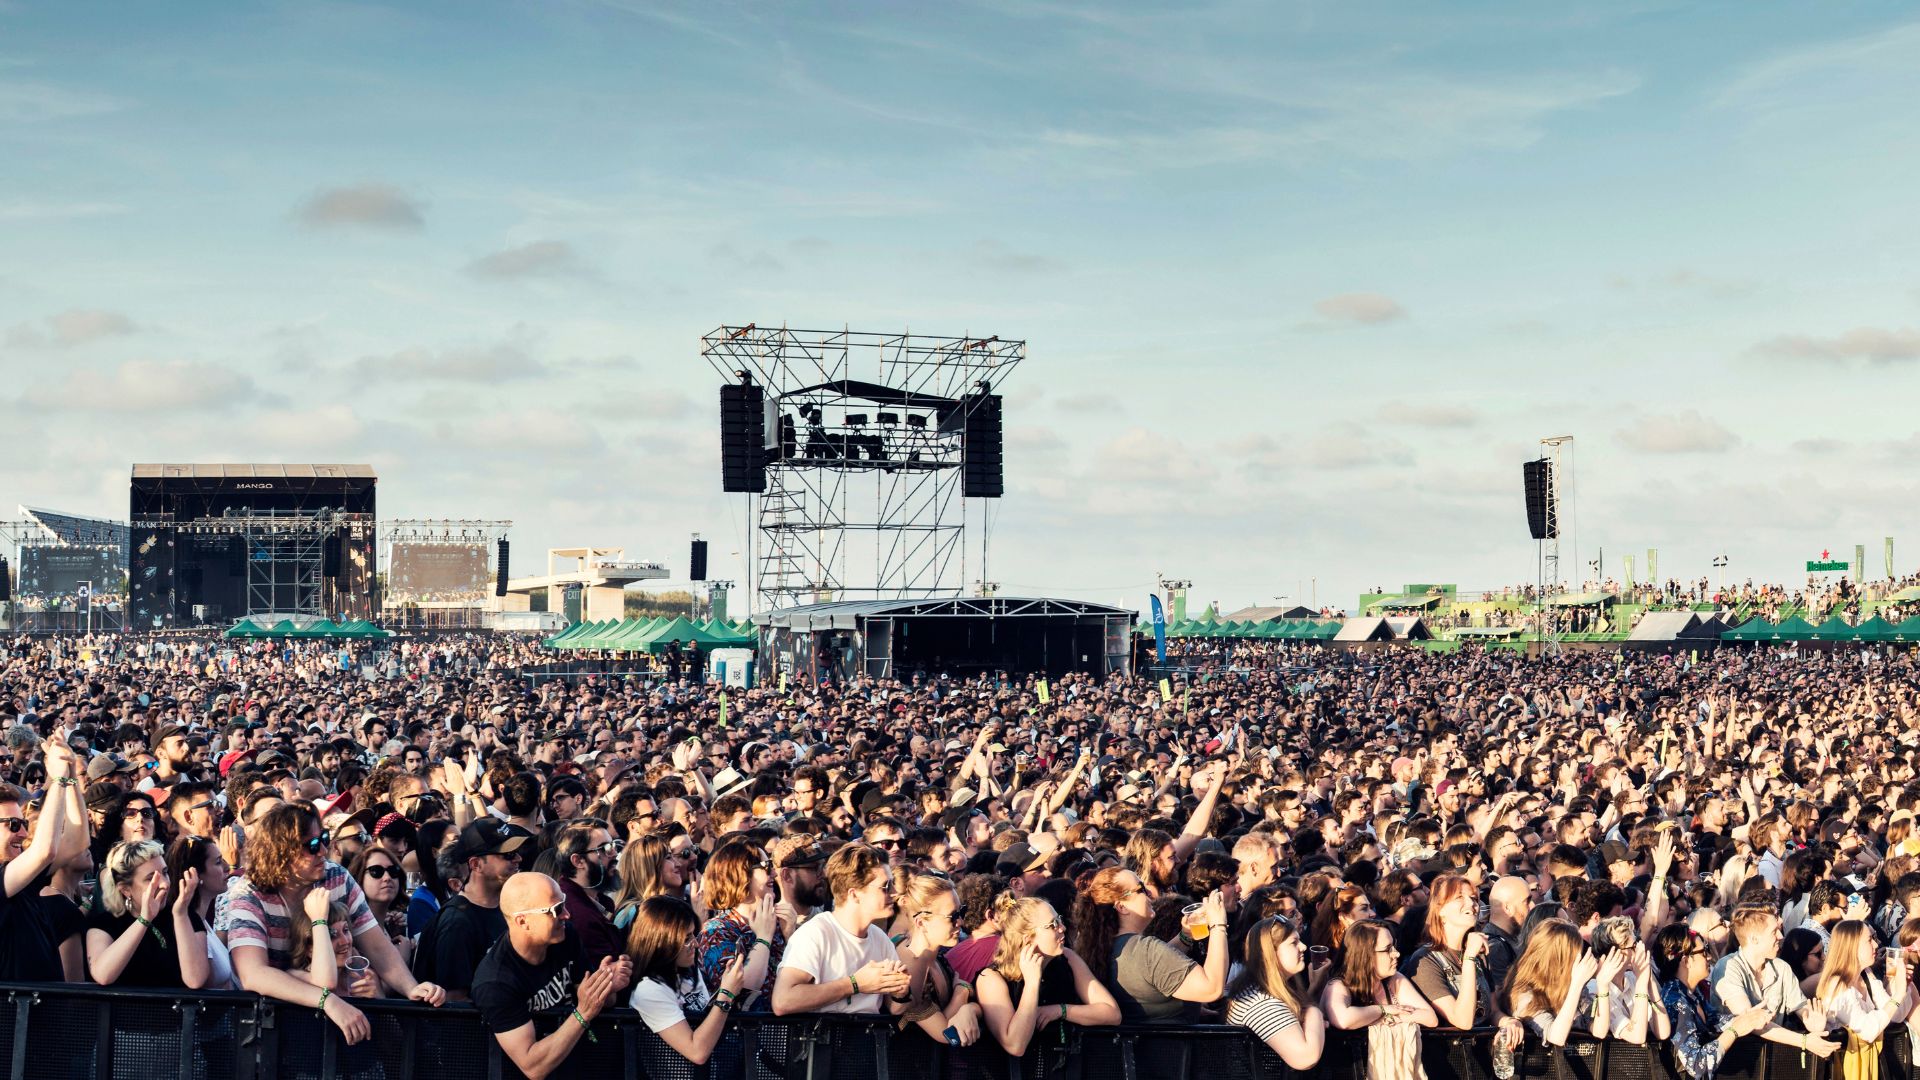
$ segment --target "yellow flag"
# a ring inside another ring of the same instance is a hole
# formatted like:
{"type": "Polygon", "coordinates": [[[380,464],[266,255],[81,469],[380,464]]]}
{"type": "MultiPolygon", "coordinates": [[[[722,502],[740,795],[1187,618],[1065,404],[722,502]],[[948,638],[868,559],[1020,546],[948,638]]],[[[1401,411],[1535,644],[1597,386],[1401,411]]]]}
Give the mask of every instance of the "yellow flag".
{"type": "Polygon", "coordinates": [[[788,683],[788,673],[784,670],[780,673],[779,690],[782,694],[786,692],[788,683]]]}
{"type": "Polygon", "coordinates": [[[1047,704],[1050,700],[1049,686],[1046,680],[1043,679],[1038,681],[1038,699],[1041,704],[1047,704]]]}
{"type": "Polygon", "coordinates": [[[728,726],[728,697],[723,691],[718,697],[719,714],[718,719],[718,726],[724,728],[728,726]]]}
{"type": "Polygon", "coordinates": [[[1171,694],[1170,680],[1163,677],[1159,683],[1159,688],[1161,699],[1164,704],[1170,702],[1171,694]]]}

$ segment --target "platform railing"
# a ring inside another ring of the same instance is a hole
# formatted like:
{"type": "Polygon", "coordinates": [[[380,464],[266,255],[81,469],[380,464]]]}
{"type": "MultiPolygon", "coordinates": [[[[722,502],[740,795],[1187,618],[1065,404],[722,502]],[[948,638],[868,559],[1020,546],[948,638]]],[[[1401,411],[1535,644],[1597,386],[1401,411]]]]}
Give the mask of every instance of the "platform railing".
{"type": "MultiPolygon", "coordinates": [[[[367,1014],[373,1037],[351,1047],[320,1012],[246,994],[117,989],[74,984],[0,984],[0,1063],[10,1080],[500,1080],[516,1074],[471,1004],[451,1004],[439,1009],[392,999],[353,1002],[367,1014]]],[[[559,1074],[603,1080],[1312,1080],[1369,1080],[1367,1033],[1329,1031],[1326,1049],[1315,1068],[1297,1072],[1240,1027],[1132,1025],[1088,1028],[1057,1024],[1042,1030],[1024,1055],[1010,1058],[986,1035],[972,1047],[951,1047],[885,1016],[736,1014],[710,1062],[693,1066],[649,1030],[631,1009],[606,1010],[559,1074]]],[[[1558,1049],[1532,1040],[1513,1056],[1514,1077],[1531,1080],[1688,1080],[1666,1043],[1646,1046],[1577,1036],[1558,1049]]],[[[1717,1074],[1723,1080],[1824,1080],[1842,1077],[1839,1056],[1823,1061],[1791,1047],[1751,1037],[1738,1041],[1717,1074]]],[[[1491,1031],[1424,1031],[1421,1058],[1427,1080],[1494,1080],[1491,1031]]],[[[1917,1080],[1907,1029],[1897,1024],[1880,1041],[1880,1080],[1917,1080]]],[[[556,1013],[535,1019],[542,1037],[568,1018],[556,1013]]]]}

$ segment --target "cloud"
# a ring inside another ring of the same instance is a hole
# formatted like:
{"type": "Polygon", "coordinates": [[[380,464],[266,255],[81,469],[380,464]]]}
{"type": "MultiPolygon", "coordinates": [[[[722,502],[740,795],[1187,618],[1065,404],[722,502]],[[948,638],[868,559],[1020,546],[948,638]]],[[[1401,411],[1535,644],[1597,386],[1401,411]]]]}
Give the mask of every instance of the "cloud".
{"type": "Polygon", "coordinates": [[[500,381],[533,378],[546,374],[546,366],[534,358],[519,344],[508,342],[488,346],[462,347],[435,350],[420,348],[409,349],[389,354],[363,357],[353,365],[354,376],[372,381],[407,380],[488,384],[500,381]]]}
{"type": "Polygon", "coordinates": [[[1696,410],[1688,410],[1679,414],[1642,416],[1629,427],[1615,434],[1618,441],[1629,448],[1648,453],[1669,454],[1720,453],[1739,445],[1739,438],[1720,424],[1705,417],[1696,410]]]}
{"type": "Polygon", "coordinates": [[[1471,406],[1434,403],[1411,403],[1391,402],[1384,406],[1379,414],[1382,419],[1392,424],[1423,428],[1456,429],[1473,427],[1481,421],[1479,411],[1471,406]]]}
{"type": "Polygon", "coordinates": [[[45,83],[22,81],[0,81],[0,123],[28,123],[61,120],[113,112],[123,107],[123,102],[113,97],[88,91],[74,90],[45,83]]]}
{"type": "Polygon", "coordinates": [[[73,309],[50,317],[41,324],[20,324],[8,332],[7,343],[17,347],[37,348],[51,345],[64,347],[80,345],[106,338],[129,335],[138,329],[130,318],[118,312],[87,309],[73,309]]]}
{"type": "Polygon", "coordinates": [[[1751,351],[1754,355],[1779,359],[1845,363],[1859,360],[1879,364],[1920,360],[1920,331],[1910,327],[1894,329],[1858,327],[1832,337],[1823,338],[1803,335],[1783,335],[1758,344],[1751,351]]]}
{"type": "Polygon", "coordinates": [[[1341,424],[1308,439],[1301,450],[1300,458],[1311,467],[1330,470],[1354,469],[1380,465],[1404,467],[1414,464],[1413,452],[1405,444],[1354,424],[1341,424]]]}
{"type": "Polygon", "coordinates": [[[113,203],[75,201],[71,202],[15,200],[0,203],[0,220],[34,221],[39,220],[68,220],[124,214],[130,209],[123,204],[113,203]]]}
{"type": "Polygon", "coordinates": [[[1123,409],[1118,398],[1112,394],[1095,392],[1064,396],[1055,400],[1055,407],[1064,412],[1086,415],[1098,415],[1118,413],[1123,409]]]}
{"type": "Polygon", "coordinates": [[[53,382],[36,384],[24,390],[20,403],[47,411],[86,411],[131,414],[213,409],[263,400],[260,391],[249,376],[218,365],[200,362],[135,360],[105,371],[71,369],[53,382]]]}
{"type": "Polygon", "coordinates": [[[974,256],[984,267],[997,271],[1015,273],[1050,273],[1065,270],[1065,265],[1058,260],[1039,254],[1016,252],[995,240],[982,240],[975,246],[974,256]]]}
{"type": "Polygon", "coordinates": [[[1381,325],[1406,318],[1407,312],[1398,302],[1389,297],[1375,293],[1350,293],[1333,296],[1319,301],[1313,307],[1322,317],[1337,322],[1365,325],[1381,325]]]}
{"type": "Polygon", "coordinates": [[[1776,108],[1805,98],[1808,89],[1854,88],[1869,79],[1891,76],[1910,83],[1920,67],[1920,22],[1912,22],[1852,37],[1810,44],[1774,57],[1750,67],[1727,84],[1711,103],[1717,107],[1776,108]]]}
{"type": "Polygon", "coordinates": [[[498,251],[474,260],[465,269],[469,275],[482,279],[507,280],[530,277],[579,275],[585,273],[585,268],[570,245],[565,242],[548,240],[534,242],[498,251]]]}
{"type": "Polygon", "coordinates": [[[389,184],[366,184],[327,189],[317,193],[298,209],[296,218],[310,228],[359,227],[400,231],[416,231],[425,227],[423,205],[389,184]]]}

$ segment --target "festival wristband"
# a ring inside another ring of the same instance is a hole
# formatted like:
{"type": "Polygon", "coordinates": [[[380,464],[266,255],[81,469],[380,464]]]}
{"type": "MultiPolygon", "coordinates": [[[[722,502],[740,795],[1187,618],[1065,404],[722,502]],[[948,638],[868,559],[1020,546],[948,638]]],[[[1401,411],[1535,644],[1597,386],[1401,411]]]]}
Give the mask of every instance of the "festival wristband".
{"type": "Polygon", "coordinates": [[[589,1042],[597,1043],[597,1037],[591,1028],[589,1023],[576,1006],[572,1011],[571,1015],[573,1019],[577,1021],[583,1029],[589,1042]]]}
{"type": "Polygon", "coordinates": [[[754,940],[756,944],[766,946],[771,951],[773,947],[773,943],[769,940],[764,938],[756,937],[754,940]]]}
{"type": "Polygon", "coordinates": [[[319,1010],[324,1010],[325,1005],[332,994],[332,989],[327,987],[323,987],[321,996],[315,1008],[319,1010]]]}
{"type": "Polygon", "coordinates": [[[850,996],[856,996],[861,992],[857,983],[857,977],[853,975],[848,976],[851,989],[850,996]]]}

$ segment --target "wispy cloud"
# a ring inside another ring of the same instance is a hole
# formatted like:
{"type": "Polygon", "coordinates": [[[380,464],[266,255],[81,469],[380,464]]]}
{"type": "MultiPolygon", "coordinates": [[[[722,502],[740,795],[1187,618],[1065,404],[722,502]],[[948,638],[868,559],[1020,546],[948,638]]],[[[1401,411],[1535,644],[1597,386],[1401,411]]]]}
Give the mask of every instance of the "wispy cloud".
{"type": "Polygon", "coordinates": [[[1736,74],[1710,101],[1716,107],[1762,107],[1797,104],[1803,89],[1813,87],[1828,89],[1852,85],[1862,78],[1895,77],[1906,83],[1920,83],[1920,22],[1908,22],[1880,30],[1800,47],[1763,60],[1736,74]]]}
{"type": "Polygon", "coordinates": [[[87,90],[75,89],[44,82],[0,80],[0,123],[33,123],[62,120],[113,112],[125,107],[125,101],[112,96],[87,90]]]}
{"type": "Polygon", "coordinates": [[[1621,444],[1642,452],[1660,454],[1691,454],[1724,452],[1737,446],[1740,441],[1736,435],[1717,422],[1707,418],[1695,409],[1674,414],[1642,416],[1627,428],[1617,433],[1616,437],[1621,444]]]}
{"type": "Polygon", "coordinates": [[[1380,418],[1388,423],[1412,427],[1438,429],[1461,429],[1473,427],[1480,422],[1480,411],[1471,406],[1455,404],[1390,402],[1381,409],[1380,418]]]}
{"type": "Polygon", "coordinates": [[[54,221],[109,216],[127,213],[129,208],[125,204],[107,202],[10,200],[0,202],[0,220],[29,221],[54,221]]]}
{"type": "Polygon", "coordinates": [[[397,231],[419,231],[425,224],[423,204],[391,185],[377,183],[327,189],[318,192],[300,206],[296,212],[297,220],[311,228],[368,228],[397,231]]]}
{"type": "Polygon", "coordinates": [[[1834,336],[1782,335],[1757,344],[1749,353],[1764,358],[1839,363],[1859,361],[1878,364],[1920,361],[1920,330],[1911,327],[1893,328],[1858,327],[1834,336]]]}
{"type": "Polygon", "coordinates": [[[1391,298],[1377,293],[1348,293],[1325,298],[1315,303],[1314,310],[1324,318],[1333,322],[1371,326],[1386,324],[1407,318],[1406,308],[1391,298]]]}
{"type": "Polygon", "coordinates": [[[216,364],[190,361],[159,361],[139,360],[102,371],[71,369],[52,381],[31,385],[22,393],[21,404],[47,411],[141,414],[230,408],[265,399],[250,376],[216,364]]]}
{"type": "Polygon", "coordinates": [[[544,276],[571,276],[584,274],[587,269],[567,242],[549,240],[533,242],[491,253],[473,261],[465,269],[469,275],[482,279],[505,280],[544,276]]]}
{"type": "Polygon", "coordinates": [[[39,323],[20,324],[9,331],[8,344],[21,347],[39,347],[49,345],[64,347],[82,345],[103,339],[133,334],[138,328],[131,318],[120,312],[94,309],[73,309],[56,314],[39,323]]]}

